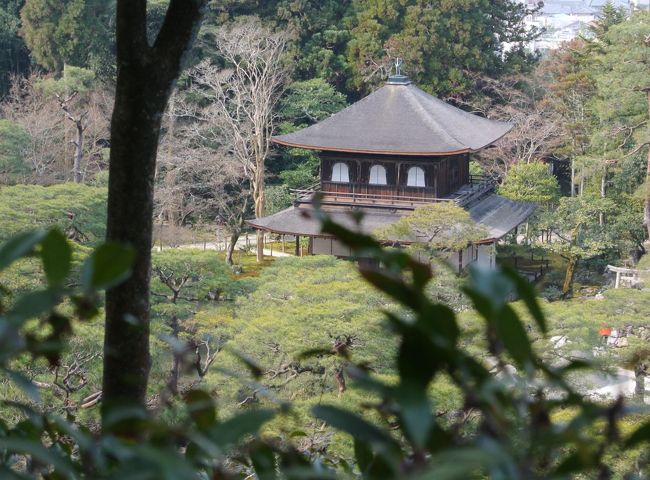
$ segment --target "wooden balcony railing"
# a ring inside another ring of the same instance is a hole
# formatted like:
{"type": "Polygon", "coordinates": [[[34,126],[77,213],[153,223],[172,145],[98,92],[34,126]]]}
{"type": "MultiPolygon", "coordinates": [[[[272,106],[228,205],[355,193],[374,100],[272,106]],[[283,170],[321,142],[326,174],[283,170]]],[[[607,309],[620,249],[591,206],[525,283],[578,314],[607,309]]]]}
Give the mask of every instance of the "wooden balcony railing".
{"type": "Polygon", "coordinates": [[[472,176],[469,184],[464,186],[448,197],[436,197],[434,188],[427,187],[414,187],[387,185],[375,185],[356,183],[343,183],[324,181],[320,184],[301,189],[292,190],[296,203],[311,203],[313,196],[318,192],[321,196],[321,203],[325,205],[366,206],[383,208],[412,209],[425,204],[444,202],[454,202],[461,206],[465,206],[494,188],[494,182],[486,177],[472,176]]]}

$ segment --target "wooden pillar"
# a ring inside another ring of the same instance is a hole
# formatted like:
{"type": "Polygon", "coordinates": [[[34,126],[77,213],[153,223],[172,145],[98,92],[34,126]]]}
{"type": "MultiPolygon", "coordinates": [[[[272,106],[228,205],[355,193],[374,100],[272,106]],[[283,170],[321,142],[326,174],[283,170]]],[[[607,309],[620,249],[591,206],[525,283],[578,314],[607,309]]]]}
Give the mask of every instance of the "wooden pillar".
{"type": "Polygon", "coordinates": [[[295,241],[295,251],[294,253],[296,257],[299,257],[300,255],[300,237],[297,235],[296,234],[295,241]]]}
{"type": "Polygon", "coordinates": [[[282,253],[285,253],[285,235],[282,235],[281,239],[282,243],[282,253]]]}
{"type": "Polygon", "coordinates": [[[618,271],[616,273],[616,277],[615,288],[617,289],[620,287],[621,273],[622,272],[618,271]]]}
{"type": "Polygon", "coordinates": [[[491,247],[491,250],[489,254],[490,258],[490,269],[496,268],[496,259],[494,253],[492,253],[496,251],[496,242],[494,242],[491,247]],[[493,262],[494,259],[494,264],[493,262]]]}
{"type": "Polygon", "coordinates": [[[308,255],[313,255],[313,249],[314,239],[313,237],[309,237],[308,255]]]}

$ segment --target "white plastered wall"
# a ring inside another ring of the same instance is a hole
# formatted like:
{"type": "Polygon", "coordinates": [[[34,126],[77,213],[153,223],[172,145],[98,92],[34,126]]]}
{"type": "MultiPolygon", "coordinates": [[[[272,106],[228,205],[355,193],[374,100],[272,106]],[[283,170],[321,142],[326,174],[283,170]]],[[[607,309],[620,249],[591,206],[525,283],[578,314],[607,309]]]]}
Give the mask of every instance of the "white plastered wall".
{"type": "Polygon", "coordinates": [[[313,255],[332,255],[342,257],[351,257],[351,250],[347,247],[342,244],[338,241],[330,238],[313,238],[313,255]]]}
{"type": "Polygon", "coordinates": [[[475,265],[489,269],[496,269],[496,263],[494,243],[487,244],[471,245],[469,246],[461,252],[455,252],[448,257],[448,263],[458,272],[465,269],[470,265],[475,265]]]}

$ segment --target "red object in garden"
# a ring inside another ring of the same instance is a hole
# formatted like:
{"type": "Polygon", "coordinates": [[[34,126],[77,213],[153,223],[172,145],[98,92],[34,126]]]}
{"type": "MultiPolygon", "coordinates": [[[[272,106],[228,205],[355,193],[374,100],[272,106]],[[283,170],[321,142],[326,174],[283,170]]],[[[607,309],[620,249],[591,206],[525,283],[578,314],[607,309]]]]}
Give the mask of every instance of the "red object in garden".
{"type": "Polygon", "coordinates": [[[602,328],[599,330],[599,334],[602,336],[610,336],[612,332],[612,328],[611,327],[609,328],[602,328]]]}

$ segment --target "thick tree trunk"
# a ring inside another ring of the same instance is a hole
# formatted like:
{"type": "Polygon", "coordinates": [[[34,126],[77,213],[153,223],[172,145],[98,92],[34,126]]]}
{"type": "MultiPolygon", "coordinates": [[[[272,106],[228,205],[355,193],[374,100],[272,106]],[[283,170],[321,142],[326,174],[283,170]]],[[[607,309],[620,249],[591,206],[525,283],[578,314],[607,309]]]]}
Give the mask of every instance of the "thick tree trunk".
{"type": "Polygon", "coordinates": [[[150,364],[149,351],[149,296],[150,252],[152,240],[153,184],[161,112],[164,107],[165,96],[159,87],[154,87],[151,80],[152,76],[145,68],[137,70],[132,66],[128,69],[122,68],[118,82],[111,129],[111,144],[107,231],[107,240],[131,245],[137,253],[131,277],[123,284],[107,292],[103,392],[103,407],[105,411],[114,407],[131,404],[144,405],[150,364]]]}
{"type": "Polygon", "coordinates": [[[578,259],[576,257],[572,257],[568,259],[567,269],[565,275],[562,292],[562,296],[565,298],[569,296],[572,291],[573,281],[575,275],[575,271],[578,263],[578,259]]]}
{"type": "Polygon", "coordinates": [[[111,126],[111,141],[107,229],[107,240],[132,246],[136,254],[131,276],[126,282],[108,291],[106,297],[102,413],[103,429],[135,438],[138,434],[135,423],[125,420],[118,425],[107,423],[111,412],[121,408],[144,408],[150,364],[149,345],[149,281],[150,277],[153,211],[153,188],[156,158],[161,120],[172,86],[181,69],[181,60],[200,22],[203,0],[171,0],[164,23],[154,45],[148,45],[146,26],[146,0],[117,0],[117,61],[118,73],[115,103],[111,126]]]}

